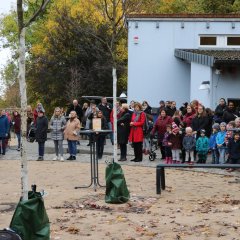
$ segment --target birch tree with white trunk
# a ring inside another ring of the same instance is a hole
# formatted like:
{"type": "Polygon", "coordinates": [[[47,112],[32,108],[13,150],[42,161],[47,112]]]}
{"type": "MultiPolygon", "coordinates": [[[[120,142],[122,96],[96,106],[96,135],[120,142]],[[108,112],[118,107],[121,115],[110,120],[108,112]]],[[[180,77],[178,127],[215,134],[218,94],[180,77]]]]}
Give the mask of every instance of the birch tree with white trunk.
{"type": "Polygon", "coordinates": [[[27,98],[26,86],[25,73],[25,56],[26,52],[25,43],[26,28],[29,27],[46,8],[50,0],[42,0],[40,5],[30,18],[25,21],[24,16],[24,8],[23,4],[24,4],[23,0],[17,0],[17,14],[18,24],[19,46],[19,58],[18,62],[19,72],[18,76],[20,92],[21,106],[21,133],[22,137],[21,139],[22,143],[21,154],[21,184],[22,190],[21,192],[22,200],[28,200],[28,171],[27,154],[26,150],[27,142],[27,98]]]}

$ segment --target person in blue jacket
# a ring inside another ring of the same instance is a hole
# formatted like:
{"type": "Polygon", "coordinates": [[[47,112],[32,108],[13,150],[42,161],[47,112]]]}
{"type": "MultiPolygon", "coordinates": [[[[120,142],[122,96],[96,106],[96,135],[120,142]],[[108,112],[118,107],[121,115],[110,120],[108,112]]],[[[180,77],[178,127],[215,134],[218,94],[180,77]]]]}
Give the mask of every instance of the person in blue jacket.
{"type": "Polygon", "coordinates": [[[226,123],[224,122],[223,121],[220,125],[220,130],[217,134],[216,138],[216,142],[219,153],[219,162],[220,164],[224,164],[225,162],[225,158],[226,146],[225,142],[226,130],[226,123]]]}
{"type": "Polygon", "coordinates": [[[217,134],[219,130],[220,126],[218,123],[214,123],[212,127],[212,133],[209,139],[209,149],[211,150],[212,158],[212,164],[219,164],[219,153],[217,148],[216,139],[217,134]]]}
{"type": "Polygon", "coordinates": [[[2,110],[0,110],[0,154],[5,155],[6,150],[5,141],[5,140],[8,136],[8,134],[10,126],[9,122],[6,116],[2,114],[2,110]]]}

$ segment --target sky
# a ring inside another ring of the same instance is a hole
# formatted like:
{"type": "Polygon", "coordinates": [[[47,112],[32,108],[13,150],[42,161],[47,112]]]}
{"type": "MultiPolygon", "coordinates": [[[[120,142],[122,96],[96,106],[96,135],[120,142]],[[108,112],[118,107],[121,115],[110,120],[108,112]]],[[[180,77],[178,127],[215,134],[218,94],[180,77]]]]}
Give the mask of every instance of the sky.
{"type": "MultiPolygon", "coordinates": [[[[7,14],[10,10],[11,8],[16,6],[16,0],[0,0],[0,14],[7,14]]],[[[0,67],[1,71],[3,67],[6,63],[6,62],[10,55],[10,51],[7,49],[3,49],[0,47],[0,67]]],[[[0,95],[2,94],[3,88],[1,82],[2,84],[2,80],[0,75],[0,95]]],[[[0,46],[3,45],[0,42],[0,46]]]]}

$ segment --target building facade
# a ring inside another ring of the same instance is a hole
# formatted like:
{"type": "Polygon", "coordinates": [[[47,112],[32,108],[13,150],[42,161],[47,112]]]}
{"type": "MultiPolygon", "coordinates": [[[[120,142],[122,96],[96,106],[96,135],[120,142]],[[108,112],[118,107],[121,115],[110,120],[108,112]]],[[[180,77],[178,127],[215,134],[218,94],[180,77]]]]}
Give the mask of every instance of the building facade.
{"type": "Polygon", "coordinates": [[[195,99],[199,100],[204,106],[214,108],[218,103],[219,98],[223,97],[227,100],[233,100],[237,103],[240,97],[240,15],[192,15],[188,14],[172,15],[141,15],[130,15],[127,20],[128,24],[128,101],[134,100],[139,101],[146,100],[153,106],[158,106],[159,100],[175,100],[179,106],[185,102],[189,102],[195,99]]]}

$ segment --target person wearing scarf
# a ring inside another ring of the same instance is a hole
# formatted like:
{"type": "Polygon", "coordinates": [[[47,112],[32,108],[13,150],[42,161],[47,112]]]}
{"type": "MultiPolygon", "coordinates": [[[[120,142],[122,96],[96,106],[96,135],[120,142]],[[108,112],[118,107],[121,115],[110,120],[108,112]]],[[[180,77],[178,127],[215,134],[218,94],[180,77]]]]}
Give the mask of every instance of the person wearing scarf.
{"type": "Polygon", "coordinates": [[[142,105],[138,102],[137,101],[134,105],[134,112],[131,119],[130,126],[131,127],[129,136],[129,140],[133,145],[135,158],[130,161],[137,162],[141,162],[142,160],[143,152],[142,154],[143,136],[143,126],[145,122],[145,115],[142,111],[142,105]]]}

